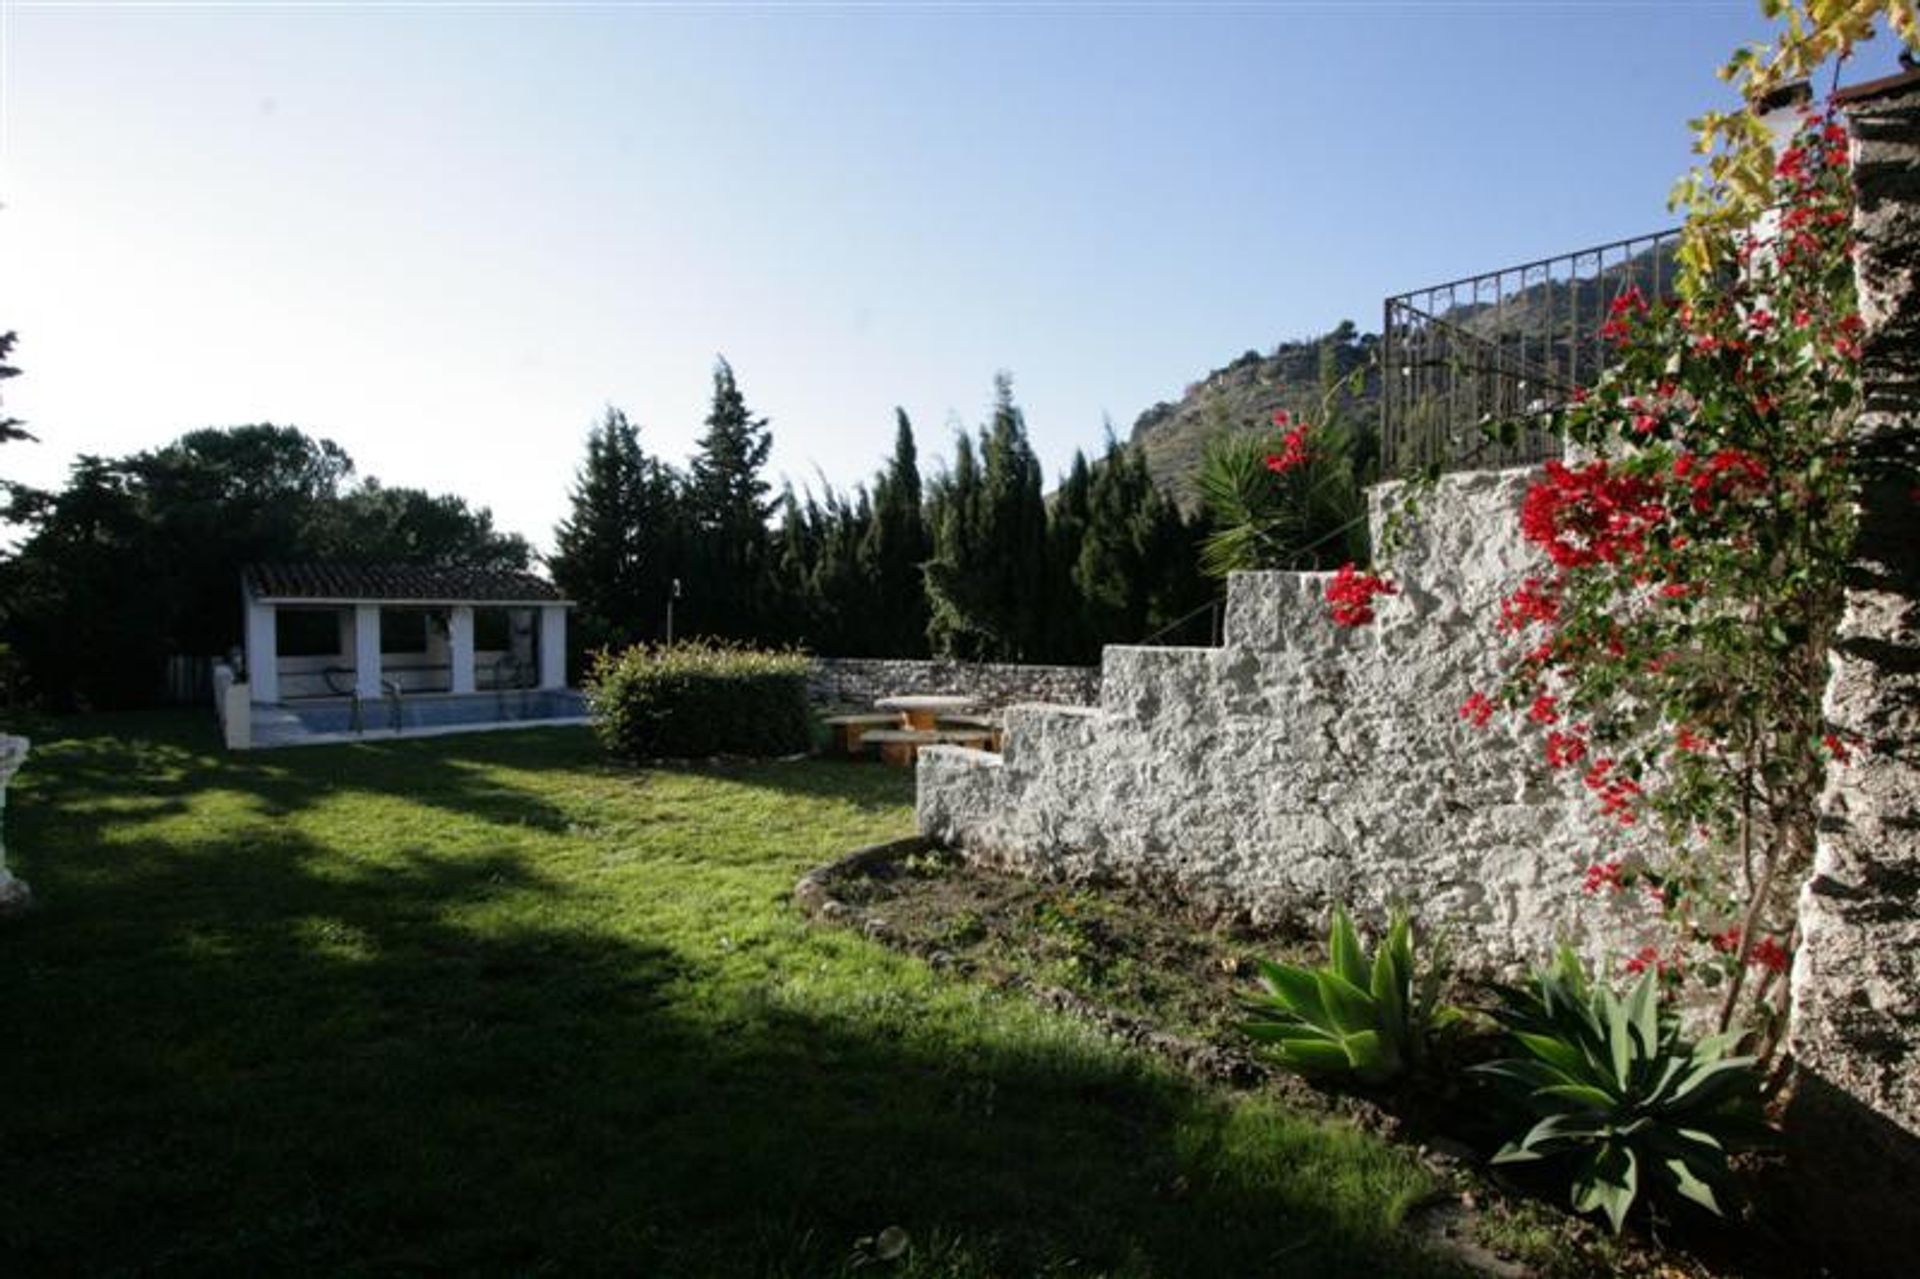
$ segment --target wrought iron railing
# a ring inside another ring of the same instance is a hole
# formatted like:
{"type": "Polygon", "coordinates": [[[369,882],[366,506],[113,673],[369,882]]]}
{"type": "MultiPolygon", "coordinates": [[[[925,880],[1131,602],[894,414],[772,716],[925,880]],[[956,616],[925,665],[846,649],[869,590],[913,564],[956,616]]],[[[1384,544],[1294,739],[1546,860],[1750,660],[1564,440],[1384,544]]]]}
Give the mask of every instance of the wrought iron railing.
{"type": "Polygon", "coordinates": [[[1537,426],[1578,387],[1590,384],[1608,363],[1612,348],[1598,333],[1615,298],[1635,286],[1650,300],[1672,295],[1676,277],[1677,230],[1667,230],[1386,298],[1382,339],[1381,462],[1385,477],[1407,476],[1436,465],[1443,471],[1520,465],[1558,456],[1560,440],[1537,426]],[[1497,422],[1518,428],[1507,439],[1495,439],[1484,428],[1497,422]]]}

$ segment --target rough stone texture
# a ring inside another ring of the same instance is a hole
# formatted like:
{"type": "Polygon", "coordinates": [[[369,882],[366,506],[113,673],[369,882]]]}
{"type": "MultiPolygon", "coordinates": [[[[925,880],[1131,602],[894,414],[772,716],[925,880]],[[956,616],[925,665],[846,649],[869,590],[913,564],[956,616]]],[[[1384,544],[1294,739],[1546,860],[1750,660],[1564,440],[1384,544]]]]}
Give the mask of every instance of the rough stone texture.
{"type": "Polygon", "coordinates": [[[898,694],[956,694],[977,697],[986,705],[997,709],[1018,702],[1085,703],[1099,698],[1100,670],[1090,667],[972,663],[948,661],[836,658],[816,658],[809,676],[808,695],[817,706],[870,707],[877,698],[898,694]]]}
{"type": "Polygon", "coordinates": [[[1798,1070],[1789,1118],[1801,1208],[1857,1273],[1912,1274],[1920,1251],[1920,1221],[1912,1211],[1920,1190],[1920,504],[1914,500],[1911,468],[1920,454],[1920,86],[1851,105],[1859,202],[1856,223],[1867,395],[1855,438],[1866,476],[1858,544],[1824,702],[1832,725],[1871,744],[1849,768],[1834,771],[1825,794],[1813,877],[1800,898],[1802,938],[1793,975],[1794,1013],[1790,1040],[1798,1070]]]}
{"type": "MultiPolygon", "coordinates": [[[[1164,884],[1205,905],[1278,923],[1317,915],[1334,900],[1377,911],[1399,901],[1450,932],[1463,958],[1499,970],[1533,962],[1563,934],[1594,958],[1638,944],[1652,914],[1636,899],[1592,899],[1579,890],[1583,870],[1598,854],[1625,851],[1627,831],[1600,821],[1588,796],[1544,768],[1538,732],[1461,724],[1457,707],[1473,689],[1488,687],[1501,659],[1492,624],[1500,597],[1538,564],[1516,530],[1526,471],[1451,476],[1428,503],[1413,544],[1395,562],[1403,593],[1384,601],[1377,624],[1354,631],[1334,626],[1322,595],[1328,574],[1237,574],[1230,584],[1223,648],[1106,648],[1097,707],[1017,706],[1009,710],[1003,757],[932,747],[919,755],[919,829],[982,860],[1039,874],[1164,884]]],[[[1393,494],[1374,493],[1376,527],[1393,494]]]]}
{"type": "MultiPolygon", "coordinates": [[[[12,876],[7,867],[4,840],[4,827],[0,824],[0,919],[24,912],[32,902],[31,890],[26,883],[12,876]]],[[[24,763],[32,744],[27,738],[0,734],[0,823],[3,823],[6,789],[14,775],[24,763]]]]}

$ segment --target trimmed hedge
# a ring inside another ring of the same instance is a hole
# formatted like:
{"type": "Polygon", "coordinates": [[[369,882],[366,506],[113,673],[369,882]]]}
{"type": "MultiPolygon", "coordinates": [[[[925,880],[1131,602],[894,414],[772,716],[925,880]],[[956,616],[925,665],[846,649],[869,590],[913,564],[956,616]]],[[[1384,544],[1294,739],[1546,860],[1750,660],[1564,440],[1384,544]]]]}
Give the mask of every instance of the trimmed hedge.
{"type": "Polygon", "coordinates": [[[686,641],[670,646],[637,645],[620,652],[603,652],[596,657],[585,685],[596,733],[611,754],[633,760],[706,757],[716,755],[775,757],[807,752],[811,745],[811,720],[806,696],[807,658],[799,653],[762,651],[686,641]]]}

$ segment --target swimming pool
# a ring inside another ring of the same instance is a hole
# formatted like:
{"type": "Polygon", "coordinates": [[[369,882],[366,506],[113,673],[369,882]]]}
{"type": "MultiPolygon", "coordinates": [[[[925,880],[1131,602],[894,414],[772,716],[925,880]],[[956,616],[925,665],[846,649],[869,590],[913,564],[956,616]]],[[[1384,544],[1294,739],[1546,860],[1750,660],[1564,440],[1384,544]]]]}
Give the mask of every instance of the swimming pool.
{"type": "Polygon", "coordinates": [[[353,698],[300,699],[273,706],[254,706],[253,738],[256,746],[295,745],[497,729],[586,723],[589,716],[584,695],[576,690],[521,690],[458,694],[423,693],[356,702],[353,698]]]}

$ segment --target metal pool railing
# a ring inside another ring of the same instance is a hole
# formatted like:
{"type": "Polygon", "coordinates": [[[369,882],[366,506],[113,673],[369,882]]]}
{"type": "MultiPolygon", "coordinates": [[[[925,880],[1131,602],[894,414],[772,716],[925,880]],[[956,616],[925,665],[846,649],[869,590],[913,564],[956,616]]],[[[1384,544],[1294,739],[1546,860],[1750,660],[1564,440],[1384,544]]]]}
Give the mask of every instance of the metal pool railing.
{"type": "Polygon", "coordinates": [[[1382,336],[1381,457],[1383,476],[1403,477],[1436,465],[1443,471],[1527,464],[1559,455],[1559,439],[1533,425],[1580,386],[1590,384],[1610,361],[1611,347],[1599,334],[1613,300],[1635,287],[1650,301],[1674,294],[1679,231],[1674,228],[1445,283],[1385,299],[1382,336]],[[1520,427],[1509,443],[1490,439],[1484,426],[1508,422],[1520,427]]]}

